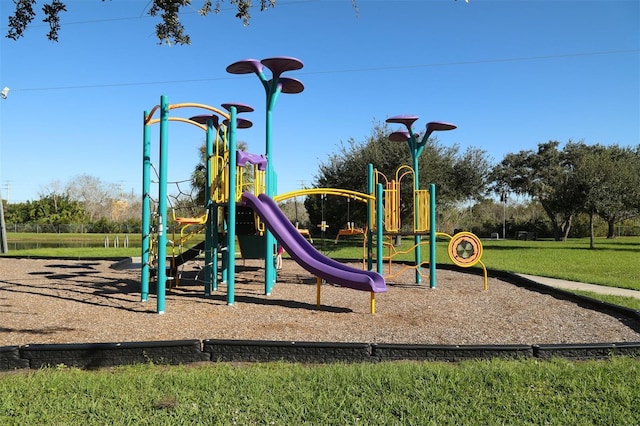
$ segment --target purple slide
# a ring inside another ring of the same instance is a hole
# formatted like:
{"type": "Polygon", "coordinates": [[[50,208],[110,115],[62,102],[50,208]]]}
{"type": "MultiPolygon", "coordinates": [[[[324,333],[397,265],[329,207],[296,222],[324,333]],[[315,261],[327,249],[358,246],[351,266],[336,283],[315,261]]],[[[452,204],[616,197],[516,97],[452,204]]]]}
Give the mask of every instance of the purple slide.
{"type": "Polygon", "coordinates": [[[318,252],[297,230],[272,199],[264,194],[260,194],[257,198],[253,193],[246,192],[242,194],[243,203],[251,207],[259,216],[278,241],[295,261],[305,269],[328,282],[357,290],[372,292],[386,292],[387,288],[384,277],[376,272],[357,269],[341,263],[327,257],[318,252]]]}

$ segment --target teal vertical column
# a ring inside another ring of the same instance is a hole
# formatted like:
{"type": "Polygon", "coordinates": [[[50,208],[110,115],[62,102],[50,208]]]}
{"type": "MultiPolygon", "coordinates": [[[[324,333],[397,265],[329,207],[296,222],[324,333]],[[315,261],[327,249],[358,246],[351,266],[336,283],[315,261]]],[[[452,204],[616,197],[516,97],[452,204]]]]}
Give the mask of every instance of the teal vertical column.
{"type": "Polygon", "coordinates": [[[376,226],[377,234],[376,257],[376,262],[377,272],[381,274],[383,273],[383,205],[383,186],[379,183],[376,189],[376,226]]]}
{"type": "Polygon", "coordinates": [[[430,288],[436,288],[436,214],[436,193],[435,184],[431,183],[429,187],[429,242],[430,240],[429,249],[430,283],[430,288]]]}
{"type": "MultiPolygon", "coordinates": [[[[367,202],[367,242],[366,246],[367,254],[367,270],[371,271],[373,268],[372,255],[373,257],[373,236],[374,222],[376,225],[376,230],[379,225],[373,216],[373,211],[377,206],[374,200],[369,199],[367,202]]],[[[367,191],[368,195],[376,197],[375,200],[377,200],[377,195],[376,190],[374,187],[374,171],[373,164],[369,163],[367,169],[367,191]]]]}
{"type": "Polygon", "coordinates": [[[213,145],[214,129],[212,120],[207,120],[206,145],[206,158],[205,160],[206,174],[204,205],[207,211],[207,222],[205,226],[205,247],[204,284],[204,292],[205,296],[210,296],[212,285],[212,272],[213,224],[213,208],[211,198],[211,184],[212,180],[211,169],[211,160],[213,153],[213,145]]]}
{"type": "Polygon", "coordinates": [[[219,243],[219,221],[218,217],[219,209],[217,205],[212,208],[213,213],[213,217],[212,252],[212,261],[210,273],[210,277],[212,284],[212,290],[217,292],[218,288],[218,265],[219,249],[218,251],[219,243]]]}
{"type": "MultiPolygon", "coordinates": [[[[412,153],[413,157],[414,181],[413,203],[414,207],[414,233],[418,226],[418,216],[419,212],[417,200],[417,190],[419,190],[419,168],[418,159],[419,153],[414,149],[412,153]]],[[[416,234],[414,235],[415,253],[415,263],[416,267],[415,274],[415,280],[416,284],[421,283],[421,246],[420,248],[421,239],[420,235],[416,234]]],[[[415,136],[411,137],[415,139],[415,136]]]]}
{"type": "Polygon", "coordinates": [[[237,109],[234,105],[229,108],[230,114],[229,146],[228,145],[229,155],[229,188],[227,236],[227,251],[226,255],[228,259],[227,286],[227,305],[234,305],[235,301],[235,243],[236,237],[235,232],[236,226],[236,186],[237,166],[236,145],[237,109]]]}
{"type": "Polygon", "coordinates": [[[157,227],[158,239],[157,288],[157,314],[164,314],[165,310],[166,286],[167,277],[166,264],[166,255],[167,237],[166,233],[167,197],[168,157],[168,133],[169,107],[167,97],[163,95],[161,98],[160,134],[159,165],[159,180],[158,223],[157,227]]]}
{"type": "Polygon", "coordinates": [[[149,260],[150,254],[151,218],[150,199],[151,173],[151,151],[150,130],[147,124],[148,111],[144,111],[143,124],[143,148],[142,193],[141,254],[141,301],[144,302],[148,301],[149,292],[150,270],[150,264],[149,260]]]}
{"type": "MultiPolygon", "coordinates": [[[[266,129],[266,146],[265,148],[267,160],[266,175],[266,195],[270,197],[274,197],[275,189],[272,153],[272,110],[275,103],[276,95],[267,96],[266,129]]],[[[275,266],[273,260],[275,242],[275,238],[269,230],[265,230],[265,294],[270,296],[275,280],[275,266]]]]}

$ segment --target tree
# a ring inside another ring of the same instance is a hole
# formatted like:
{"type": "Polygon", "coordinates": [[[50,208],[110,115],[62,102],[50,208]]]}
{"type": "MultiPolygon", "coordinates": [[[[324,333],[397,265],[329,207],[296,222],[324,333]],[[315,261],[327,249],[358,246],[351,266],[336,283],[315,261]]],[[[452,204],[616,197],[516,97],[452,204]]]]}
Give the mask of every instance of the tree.
{"type": "MultiPolygon", "coordinates": [[[[337,153],[331,155],[327,162],[321,164],[313,186],[321,188],[340,188],[367,193],[367,168],[370,163],[390,180],[395,179],[396,172],[400,166],[412,164],[407,144],[389,141],[390,129],[387,124],[374,123],[371,134],[365,141],[358,143],[351,138],[347,144],[341,144],[337,153]]],[[[484,151],[472,148],[461,154],[457,145],[447,147],[440,145],[436,139],[429,139],[419,160],[419,169],[420,188],[426,189],[430,183],[436,184],[438,208],[449,206],[471,199],[480,199],[486,190],[490,166],[484,151]]],[[[320,223],[323,218],[338,230],[349,221],[364,225],[366,221],[366,204],[358,202],[351,202],[346,199],[328,199],[324,201],[317,196],[307,197],[305,204],[312,223],[320,223]]],[[[413,194],[412,178],[409,176],[402,180],[400,210],[402,223],[413,223],[410,219],[413,215],[413,194]]]]}
{"type": "Polygon", "coordinates": [[[118,219],[123,215],[122,211],[116,213],[114,209],[121,210],[121,204],[117,206],[117,201],[121,199],[121,191],[118,185],[111,183],[105,183],[96,177],[85,174],[75,176],[75,177],[68,182],[65,189],[65,193],[72,200],[78,201],[84,205],[89,220],[92,222],[104,217],[110,219],[118,219]]]}
{"type": "Polygon", "coordinates": [[[299,202],[295,199],[290,199],[280,203],[278,205],[283,212],[287,217],[293,224],[298,224],[300,228],[305,228],[309,226],[309,218],[308,213],[304,207],[303,203],[299,202]]]}
{"type": "Polygon", "coordinates": [[[28,203],[28,221],[42,223],[58,225],[63,224],[67,224],[81,222],[85,219],[85,212],[82,203],[72,200],[68,194],[63,194],[52,192],[42,196],[39,200],[28,203]]]}
{"type": "MultiPolygon", "coordinates": [[[[160,15],[162,21],[156,25],[156,36],[160,44],[190,44],[191,40],[179,19],[180,8],[190,6],[192,0],[153,0],[148,14],[154,17],[160,15]]],[[[36,16],[34,8],[38,0],[15,0],[15,12],[9,19],[7,37],[14,40],[24,36],[25,31],[36,16]]],[[[50,30],[47,36],[49,40],[57,42],[60,29],[60,13],[68,10],[65,2],[58,0],[52,0],[44,3],[42,9],[44,16],[43,22],[49,23],[50,30]]],[[[244,25],[247,26],[251,17],[250,12],[253,5],[253,0],[229,0],[229,4],[236,7],[236,17],[242,20],[244,25]]],[[[216,14],[220,13],[221,5],[225,0],[216,0],[214,5],[212,0],[202,0],[202,4],[198,11],[199,15],[206,16],[212,11],[216,14]]],[[[259,0],[260,12],[275,6],[276,0],[259,0]]]]}
{"type": "Polygon", "coordinates": [[[492,172],[493,189],[497,193],[502,193],[506,190],[518,194],[526,194],[532,197],[540,203],[551,222],[556,240],[566,239],[570,230],[573,217],[581,208],[579,195],[572,187],[573,181],[570,169],[567,165],[567,157],[558,148],[560,142],[550,141],[546,143],[540,143],[536,152],[530,150],[507,154],[501,162],[495,166],[492,172]]]}
{"type": "MultiPolygon", "coordinates": [[[[160,15],[162,22],[156,24],[156,35],[159,44],[190,44],[191,40],[180,20],[180,8],[191,6],[191,0],[153,0],[148,14],[153,17],[160,15]]],[[[35,17],[34,7],[38,0],[14,0],[15,6],[15,14],[9,17],[8,31],[6,37],[15,40],[23,36],[29,25],[35,17]]],[[[50,0],[50,3],[44,3],[42,8],[44,16],[43,22],[49,24],[50,30],[47,36],[49,40],[57,42],[60,29],[60,13],[67,11],[66,3],[61,0],[50,0]]],[[[235,17],[242,20],[244,25],[248,26],[251,17],[250,13],[255,4],[252,0],[229,0],[229,4],[236,7],[235,17]]],[[[197,11],[202,16],[206,16],[213,11],[215,14],[219,14],[224,0],[215,0],[215,6],[212,0],[201,0],[201,5],[197,11]]],[[[276,6],[276,0],[260,0],[255,3],[259,4],[260,12],[276,6]]],[[[357,14],[357,0],[352,0],[353,7],[357,14]]]]}
{"type": "Polygon", "coordinates": [[[616,223],[638,216],[640,207],[640,145],[634,149],[620,147],[616,145],[607,146],[599,145],[588,146],[582,143],[566,145],[565,150],[571,156],[576,183],[575,188],[579,192],[583,205],[583,211],[590,217],[591,239],[591,244],[593,248],[593,219],[596,215],[601,217],[608,225],[607,238],[613,238],[616,223]]]}
{"type": "Polygon", "coordinates": [[[608,237],[613,237],[615,223],[638,215],[640,203],[640,146],[634,149],[597,145],[589,146],[581,142],[568,142],[562,150],[558,150],[559,142],[550,141],[538,145],[538,151],[524,151],[508,154],[492,171],[493,188],[498,193],[502,193],[506,190],[529,195],[540,203],[551,222],[556,240],[567,238],[573,218],[579,213],[586,213],[592,221],[596,214],[608,223],[608,237]]]}

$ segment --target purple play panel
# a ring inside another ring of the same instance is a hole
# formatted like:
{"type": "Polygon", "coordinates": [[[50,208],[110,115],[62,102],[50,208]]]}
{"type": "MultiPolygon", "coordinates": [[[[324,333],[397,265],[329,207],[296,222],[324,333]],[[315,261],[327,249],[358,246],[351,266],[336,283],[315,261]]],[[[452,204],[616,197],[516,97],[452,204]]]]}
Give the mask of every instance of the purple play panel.
{"type": "Polygon", "coordinates": [[[384,277],[376,272],[357,269],[341,263],[327,257],[318,252],[299,232],[270,197],[262,194],[257,197],[251,193],[245,192],[242,197],[244,204],[250,206],[258,215],[291,257],[306,270],[328,282],[357,290],[379,293],[388,291],[384,277]]]}
{"type": "Polygon", "coordinates": [[[236,152],[237,166],[244,167],[248,163],[254,165],[258,165],[258,169],[262,171],[266,171],[267,160],[264,156],[250,153],[239,150],[236,152]]]}

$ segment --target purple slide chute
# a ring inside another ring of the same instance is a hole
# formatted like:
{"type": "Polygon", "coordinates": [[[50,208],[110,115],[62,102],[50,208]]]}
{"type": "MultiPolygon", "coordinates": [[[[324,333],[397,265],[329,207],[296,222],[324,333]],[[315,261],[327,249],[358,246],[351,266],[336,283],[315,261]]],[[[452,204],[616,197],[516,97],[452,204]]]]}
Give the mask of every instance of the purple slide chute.
{"type": "Polygon", "coordinates": [[[357,269],[328,258],[316,250],[297,230],[272,199],[263,193],[256,197],[253,193],[245,192],[242,196],[244,204],[250,206],[260,217],[267,227],[291,257],[306,270],[331,283],[357,290],[377,293],[388,291],[384,277],[376,272],[357,269]]]}

